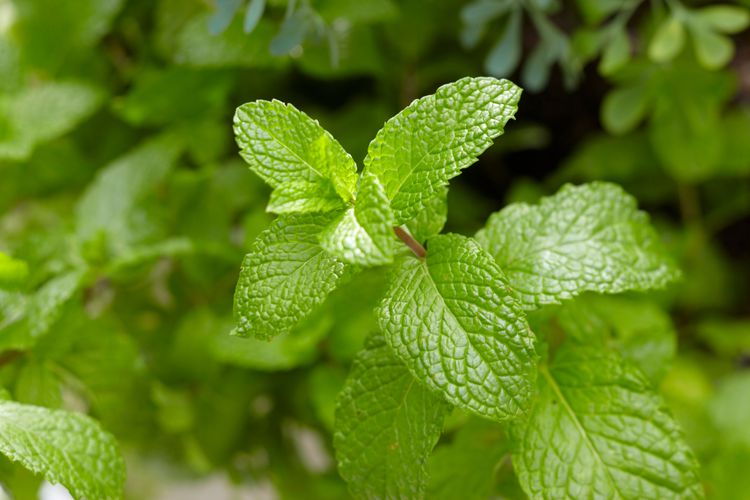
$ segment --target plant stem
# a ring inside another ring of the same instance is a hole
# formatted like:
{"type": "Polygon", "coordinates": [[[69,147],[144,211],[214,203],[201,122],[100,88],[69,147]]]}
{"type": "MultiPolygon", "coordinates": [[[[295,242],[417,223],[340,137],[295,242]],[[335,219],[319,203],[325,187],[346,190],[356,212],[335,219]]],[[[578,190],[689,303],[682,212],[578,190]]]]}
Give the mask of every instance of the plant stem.
{"type": "Polygon", "coordinates": [[[393,227],[394,231],[397,236],[406,244],[415,255],[421,259],[424,259],[426,255],[426,251],[424,247],[411,236],[410,234],[400,227],[393,227]]]}

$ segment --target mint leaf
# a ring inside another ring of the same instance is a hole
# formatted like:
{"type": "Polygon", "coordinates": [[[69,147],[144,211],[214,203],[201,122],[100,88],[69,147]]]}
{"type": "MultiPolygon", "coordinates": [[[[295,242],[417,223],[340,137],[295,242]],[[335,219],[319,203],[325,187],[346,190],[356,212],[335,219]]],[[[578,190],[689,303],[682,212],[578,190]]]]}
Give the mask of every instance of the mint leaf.
{"type": "Polygon", "coordinates": [[[521,484],[530,498],[702,498],[697,461],[684,441],[676,423],[664,408],[663,402],[640,373],[601,348],[567,344],[560,348],[551,368],[542,367],[539,382],[539,394],[527,421],[515,425],[512,431],[516,449],[513,462],[521,484]]]}
{"type": "Polygon", "coordinates": [[[76,498],[105,499],[121,498],[124,479],[124,465],[115,440],[111,435],[102,430],[98,423],[84,415],[60,410],[52,410],[35,406],[0,400],[0,452],[13,461],[21,464],[36,474],[41,474],[52,483],[62,483],[76,498]]]}
{"type": "Polygon", "coordinates": [[[362,176],[355,206],[350,208],[335,220],[321,235],[321,245],[326,251],[348,263],[366,266],[372,266],[390,263],[393,258],[393,244],[395,240],[393,233],[393,215],[382,185],[375,175],[367,173],[362,176]]]}
{"type": "Polygon", "coordinates": [[[426,201],[423,209],[410,221],[406,225],[413,237],[419,242],[423,242],[441,232],[447,220],[447,197],[448,191],[447,187],[442,187],[435,196],[426,201]]]}
{"type": "Polygon", "coordinates": [[[494,139],[503,133],[505,124],[514,116],[522,90],[511,82],[487,77],[461,79],[439,88],[435,94],[418,99],[387,122],[370,144],[364,163],[366,171],[376,175],[382,182],[394,212],[396,225],[400,225],[414,218],[424,207],[427,201],[436,195],[450,179],[475,162],[478,156],[489,147],[494,139]]]}
{"type": "Polygon", "coordinates": [[[291,181],[281,184],[272,191],[266,211],[279,214],[302,212],[326,212],[342,208],[342,200],[335,190],[332,184],[327,182],[323,183],[301,180],[297,181],[291,181]]]}
{"type": "Polygon", "coordinates": [[[75,270],[58,276],[44,284],[32,297],[28,305],[27,318],[29,333],[32,338],[40,337],[48,332],[52,326],[61,316],[65,305],[70,301],[79,290],[85,276],[85,271],[75,270]]]}
{"type": "Polygon", "coordinates": [[[450,407],[440,397],[421,385],[393,353],[380,334],[368,338],[365,348],[357,357],[340,395],[335,415],[334,444],[341,474],[348,483],[351,493],[358,498],[423,498],[426,486],[426,465],[428,456],[440,436],[444,418],[450,407]]]}
{"type": "MultiPolygon", "coordinates": [[[[290,104],[285,104],[279,101],[264,101],[260,100],[239,106],[234,117],[234,130],[237,143],[241,150],[240,154],[247,162],[252,170],[274,188],[283,190],[280,194],[272,195],[286,202],[289,212],[290,192],[294,193],[297,200],[297,211],[317,211],[320,204],[330,204],[330,192],[335,191],[341,198],[339,207],[352,200],[357,180],[356,166],[354,161],[335,139],[314,120],[290,104]],[[295,187],[289,187],[288,183],[296,183],[295,187]]],[[[278,205],[286,205],[272,198],[271,210],[278,205]]]]}
{"type": "Polygon", "coordinates": [[[318,242],[318,234],[331,220],[331,215],[307,214],[283,215],[258,236],[244,259],[234,298],[234,310],[238,336],[252,335],[265,340],[289,332],[300,320],[311,313],[343,280],[351,268],[343,262],[325,252],[318,242]]]}
{"type": "Polygon", "coordinates": [[[507,207],[490,217],[485,228],[477,232],[476,239],[492,255],[505,272],[516,295],[527,308],[532,309],[543,304],[559,303],[586,291],[605,293],[617,293],[629,290],[645,290],[662,287],[679,276],[679,272],[661,244],[645,213],[637,210],[635,199],[613,184],[596,182],[579,186],[566,185],[556,195],[543,198],[538,205],[516,204],[507,207]]]}
{"type": "Polygon", "coordinates": [[[500,421],[523,414],[527,409],[532,390],[536,361],[533,336],[526,322],[520,305],[511,295],[502,272],[492,258],[473,240],[457,235],[440,235],[428,240],[427,257],[424,261],[408,256],[397,262],[389,289],[378,310],[379,323],[387,341],[416,377],[444,395],[449,402],[483,416],[500,421]]]}
{"type": "Polygon", "coordinates": [[[183,143],[181,139],[170,134],[163,134],[155,138],[145,141],[134,149],[110,163],[101,170],[80,199],[76,208],[77,236],[82,242],[88,242],[102,234],[107,236],[109,244],[119,252],[139,241],[143,223],[139,210],[139,203],[165,178],[183,149],[183,143]]]}

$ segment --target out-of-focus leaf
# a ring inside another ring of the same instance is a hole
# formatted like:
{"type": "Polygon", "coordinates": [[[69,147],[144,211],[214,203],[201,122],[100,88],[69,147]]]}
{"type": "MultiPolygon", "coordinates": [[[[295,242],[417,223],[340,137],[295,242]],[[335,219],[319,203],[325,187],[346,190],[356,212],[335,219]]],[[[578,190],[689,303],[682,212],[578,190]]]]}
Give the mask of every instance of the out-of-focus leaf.
{"type": "Polygon", "coordinates": [[[646,90],[643,86],[619,87],[606,95],[602,104],[601,113],[601,118],[603,126],[610,132],[614,134],[622,134],[635,128],[646,114],[649,101],[646,90]]]}
{"type": "Polygon", "coordinates": [[[250,0],[245,11],[243,23],[243,31],[248,34],[252,33],[258,24],[263,15],[265,8],[265,0],[250,0]]]}
{"type": "Polygon", "coordinates": [[[521,52],[521,29],[522,13],[520,9],[516,7],[508,16],[503,33],[488,54],[485,60],[485,66],[488,72],[493,75],[499,77],[508,76],[515,68],[520,60],[521,52]]]}
{"type": "Polygon", "coordinates": [[[218,35],[225,31],[231,23],[233,19],[243,2],[243,0],[216,0],[216,11],[208,20],[207,24],[209,31],[212,35],[218,35]]]}
{"type": "Polygon", "coordinates": [[[685,38],[685,29],[683,24],[679,18],[672,16],[663,21],[657,29],[648,46],[648,53],[650,58],[657,62],[666,62],[671,60],[678,55],[684,46],[685,38]]]}

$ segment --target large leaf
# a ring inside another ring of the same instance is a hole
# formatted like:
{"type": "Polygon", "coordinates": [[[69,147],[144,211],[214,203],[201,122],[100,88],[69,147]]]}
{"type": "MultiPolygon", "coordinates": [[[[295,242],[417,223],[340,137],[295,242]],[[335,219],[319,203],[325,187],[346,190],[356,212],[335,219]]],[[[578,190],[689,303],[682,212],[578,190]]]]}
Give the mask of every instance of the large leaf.
{"type": "Polygon", "coordinates": [[[410,256],[402,258],[396,265],[389,289],[378,311],[380,326],[388,342],[417,378],[443,394],[449,402],[483,416],[501,421],[522,414],[527,410],[534,380],[536,360],[533,335],[526,322],[520,305],[512,296],[502,273],[491,257],[473,240],[457,235],[440,235],[428,240],[427,256],[424,261],[410,256]]]}
{"type": "Polygon", "coordinates": [[[281,213],[293,211],[321,211],[320,205],[330,203],[329,191],[337,192],[341,199],[339,205],[352,200],[357,181],[356,166],[352,158],[331,135],[314,120],[291,105],[276,101],[264,101],[260,100],[240,106],[235,113],[234,122],[235,136],[243,157],[248,163],[251,169],[273,187],[283,193],[274,195],[287,203],[277,200],[268,208],[281,213]],[[284,208],[290,201],[290,189],[294,194],[298,204],[284,208]]]}
{"type": "Polygon", "coordinates": [[[511,205],[490,217],[485,228],[477,233],[476,238],[485,249],[492,254],[507,276],[517,296],[527,308],[534,308],[543,304],[558,303],[586,291],[605,293],[617,293],[629,290],[645,290],[662,287],[679,276],[679,272],[661,244],[645,213],[637,210],[636,201],[616,185],[598,182],[579,186],[566,185],[554,196],[543,198],[538,205],[518,204],[511,205]]]}
{"type": "Polygon", "coordinates": [[[237,323],[237,334],[243,336],[252,335],[258,338],[267,339],[289,332],[299,321],[311,313],[343,280],[350,266],[325,252],[318,242],[318,234],[331,220],[331,216],[314,214],[293,214],[280,217],[257,238],[243,262],[234,297],[234,312],[237,323]]]}
{"type": "Polygon", "coordinates": [[[0,451],[14,462],[18,462],[35,473],[42,474],[49,482],[63,484],[76,498],[85,497],[89,499],[108,499],[121,498],[125,473],[124,465],[114,438],[103,430],[95,421],[83,415],[60,410],[55,410],[8,401],[0,401],[0,451]]]}
{"type": "Polygon", "coordinates": [[[521,484],[530,498],[634,498],[649,499],[702,497],[697,461],[683,439],[677,425],[643,375],[602,348],[565,345],[558,351],[552,367],[542,367],[539,382],[539,394],[527,421],[514,425],[513,432],[516,450],[513,462],[521,484]]]}
{"type": "Polygon", "coordinates": [[[375,335],[368,339],[365,349],[356,358],[351,372],[340,395],[336,411],[334,442],[341,474],[347,481],[353,495],[358,498],[423,498],[427,477],[426,468],[427,459],[442,430],[443,419],[450,407],[440,397],[421,385],[394,354],[381,335],[375,335]]]}
{"type": "Polygon", "coordinates": [[[397,225],[407,222],[416,216],[430,199],[437,195],[450,179],[460,174],[461,170],[473,164],[481,153],[491,146],[493,139],[502,134],[506,123],[514,116],[522,90],[511,82],[487,77],[462,79],[439,88],[436,93],[416,100],[384,125],[370,145],[364,162],[366,171],[375,174],[383,184],[393,209],[397,225]]]}

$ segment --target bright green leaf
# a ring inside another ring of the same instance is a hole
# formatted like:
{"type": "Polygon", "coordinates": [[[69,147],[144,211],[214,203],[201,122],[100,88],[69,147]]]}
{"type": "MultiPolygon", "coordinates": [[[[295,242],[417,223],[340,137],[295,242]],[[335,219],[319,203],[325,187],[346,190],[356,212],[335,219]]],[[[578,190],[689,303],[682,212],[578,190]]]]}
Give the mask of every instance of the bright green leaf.
{"type": "Polygon", "coordinates": [[[421,385],[393,353],[380,334],[369,338],[363,351],[357,356],[338,401],[335,417],[334,445],[341,475],[349,484],[350,490],[355,498],[424,498],[427,480],[427,460],[441,433],[444,418],[450,407],[440,397],[421,385]]]}
{"type": "Polygon", "coordinates": [[[517,423],[513,430],[515,445],[513,464],[525,492],[532,498],[629,498],[650,499],[703,497],[696,459],[684,441],[680,431],[661,400],[641,374],[601,348],[567,344],[559,350],[552,367],[542,367],[539,382],[539,394],[528,421],[517,423]]]}
{"type": "Polygon", "coordinates": [[[491,146],[493,139],[502,134],[506,123],[514,116],[522,90],[508,80],[480,77],[462,79],[439,88],[435,94],[418,99],[387,122],[370,144],[364,170],[377,176],[383,184],[394,212],[396,226],[413,219],[450,179],[475,162],[478,155],[491,146]]]}
{"type": "Polygon", "coordinates": [[[374,175],[367,173],[361,179],[355,206],[350,208],[331,223],[321,235],[321,245],[326,251],[347,263],[368,266],[387,264],[392,261],[394,252],[393,217],[383,186],[374,175]]]}
{"type": "Polygon", "coordinates": [[[123,461],[120,455],[116,441],[94,421],[85,415],[59,410],[54,410],[7,401],[0,401],[0,452],[13,461],[21,464],[35,473],[41,474],[52,483],[61,483],[76,497],[105,500],[121,498],[125,474],[123,461]]]}
{"type": "Polygon", "coordinates": [[[302,214],[281,216],[256,239],[243,262],[234,297],[234,311],[238,335],[267,339],[289,332],[302,319],[310,314],[343,281],[350,267],[324,251],[318,240],[318,235],[332,219],[330,215],[302,214]]]}
{"type": "Polygon", "coordinates": [[[750,14],[746,8],[730,5],[712,5],[699,10],[694,14],[701,22],[706,24],[715,30],[723,33],[732,34],[738,33],[746,29],[750,24],[750,14]]]}
{"type": "Polygon", "coordinates": [[[649,58],[657,62],[666,62],[675,58],[683,48],[685,40],[685,29],[681,20],[676,17],[672,16],[662,22],[656,31],[649,44],[648,49],[649,58]]]}
{"type": "Polygon", "coordinates": [[[447,220],[447,201],[448,189],[446,187],[425,203],[424,209],[419,212],[416,217],[406,224],[411,235],[419,242],[424,242],[429,238],[438,234],[441,232],[447,220]]]}
{"type": "Polygon", "coordinates": [[[44,284],[32,297],[28,304],[27,317],[29,332],[32,338],[39,337],[47,333],[62,314],[64,306],[72,299],[79,290],[85,275],[84,271],[76,270],[56,277],[44,284]]]}
{"type": "MultiPolygon", "coordinates": [[[[291,105],[275,101],[259,101],[239,106],[234,117],[234,131],[242,156],[248,163],[251,169],[275,189],[281,188],[284,193],[295,191],[299,196],[307,195],[298,202],[308,204],[329,203],[329,186],[333,187],[344,202],[352,201],[357,181],[357,170],[354,161],[335,139],[314,120],[291,105]],[[288,183],[309,183],[304,191],[286,186],[288,183]],[[319,184],[318,190],[310,188],[309,184],[319,184]]],[[[279,197],[286,199],[286,194],[279,197]]]]}
{"type": "Polygon", "coordinates": [[[473,240],[457,235],[438,235],[427,242],[427,256],[424,261],[410,256],[401,259],[394,270],[390,287],[378,311],[380,326],[388,342],[417,378],[443,394],[449,402],[483,416],[500,421],[523,414],[528,408],[535,371],[534,337],[526,323],[520,304],[511,296],[504,275],[492,258],[473,240]]]}
{"type": "Polygon", "coordinates": [[[23,284],[28,276],[29,272],[27,263],[21,260],[15,259],[0,251],[0,289],[4,289],[15,288],[23,284]]]}
{"type": "Polygon", "coordinates": [[[734,45],[730,39],[702,26],[694,26],[691,31],[695,53],[698,60],[706,69],[717,69],[727,64],[732,58],[734,54],[734,45]]]}
{"type": "Polygon", "coordinates": [[[597,182],[578,186],[566,185],[556,195],[544,198],[538,205],[513,204],[492,215],[484,228],[477,233],[476,239],[496,260],[505,273],[515,294],[527,308],[534,308],[544,304],[559,303],[586,291],[605,293],[618,293],[628,290],[645,290],[663,287],[678,277],[679,272],[661,244],[645,213],[637,210],[635,200],[615,184],[597,182]]]}
{"type": "Polygon", "coordinates": [[[623,134],[635,128],[646,114],[649,100],[645,87],[639,85],[634,86],[618,88],[608,93],[603,100],[601,108],[601,118],[602,124],[610,133],[617,134],[623,134]]]}
{"type": "Polygon", "coordinates": [[[630,57],[630,42],[628,34],[625,29],[618,29],[613,35],[609,43],[604,50],[598,68],[601,74],[606,75],[610,75],[624,65],[630,57]]]}

